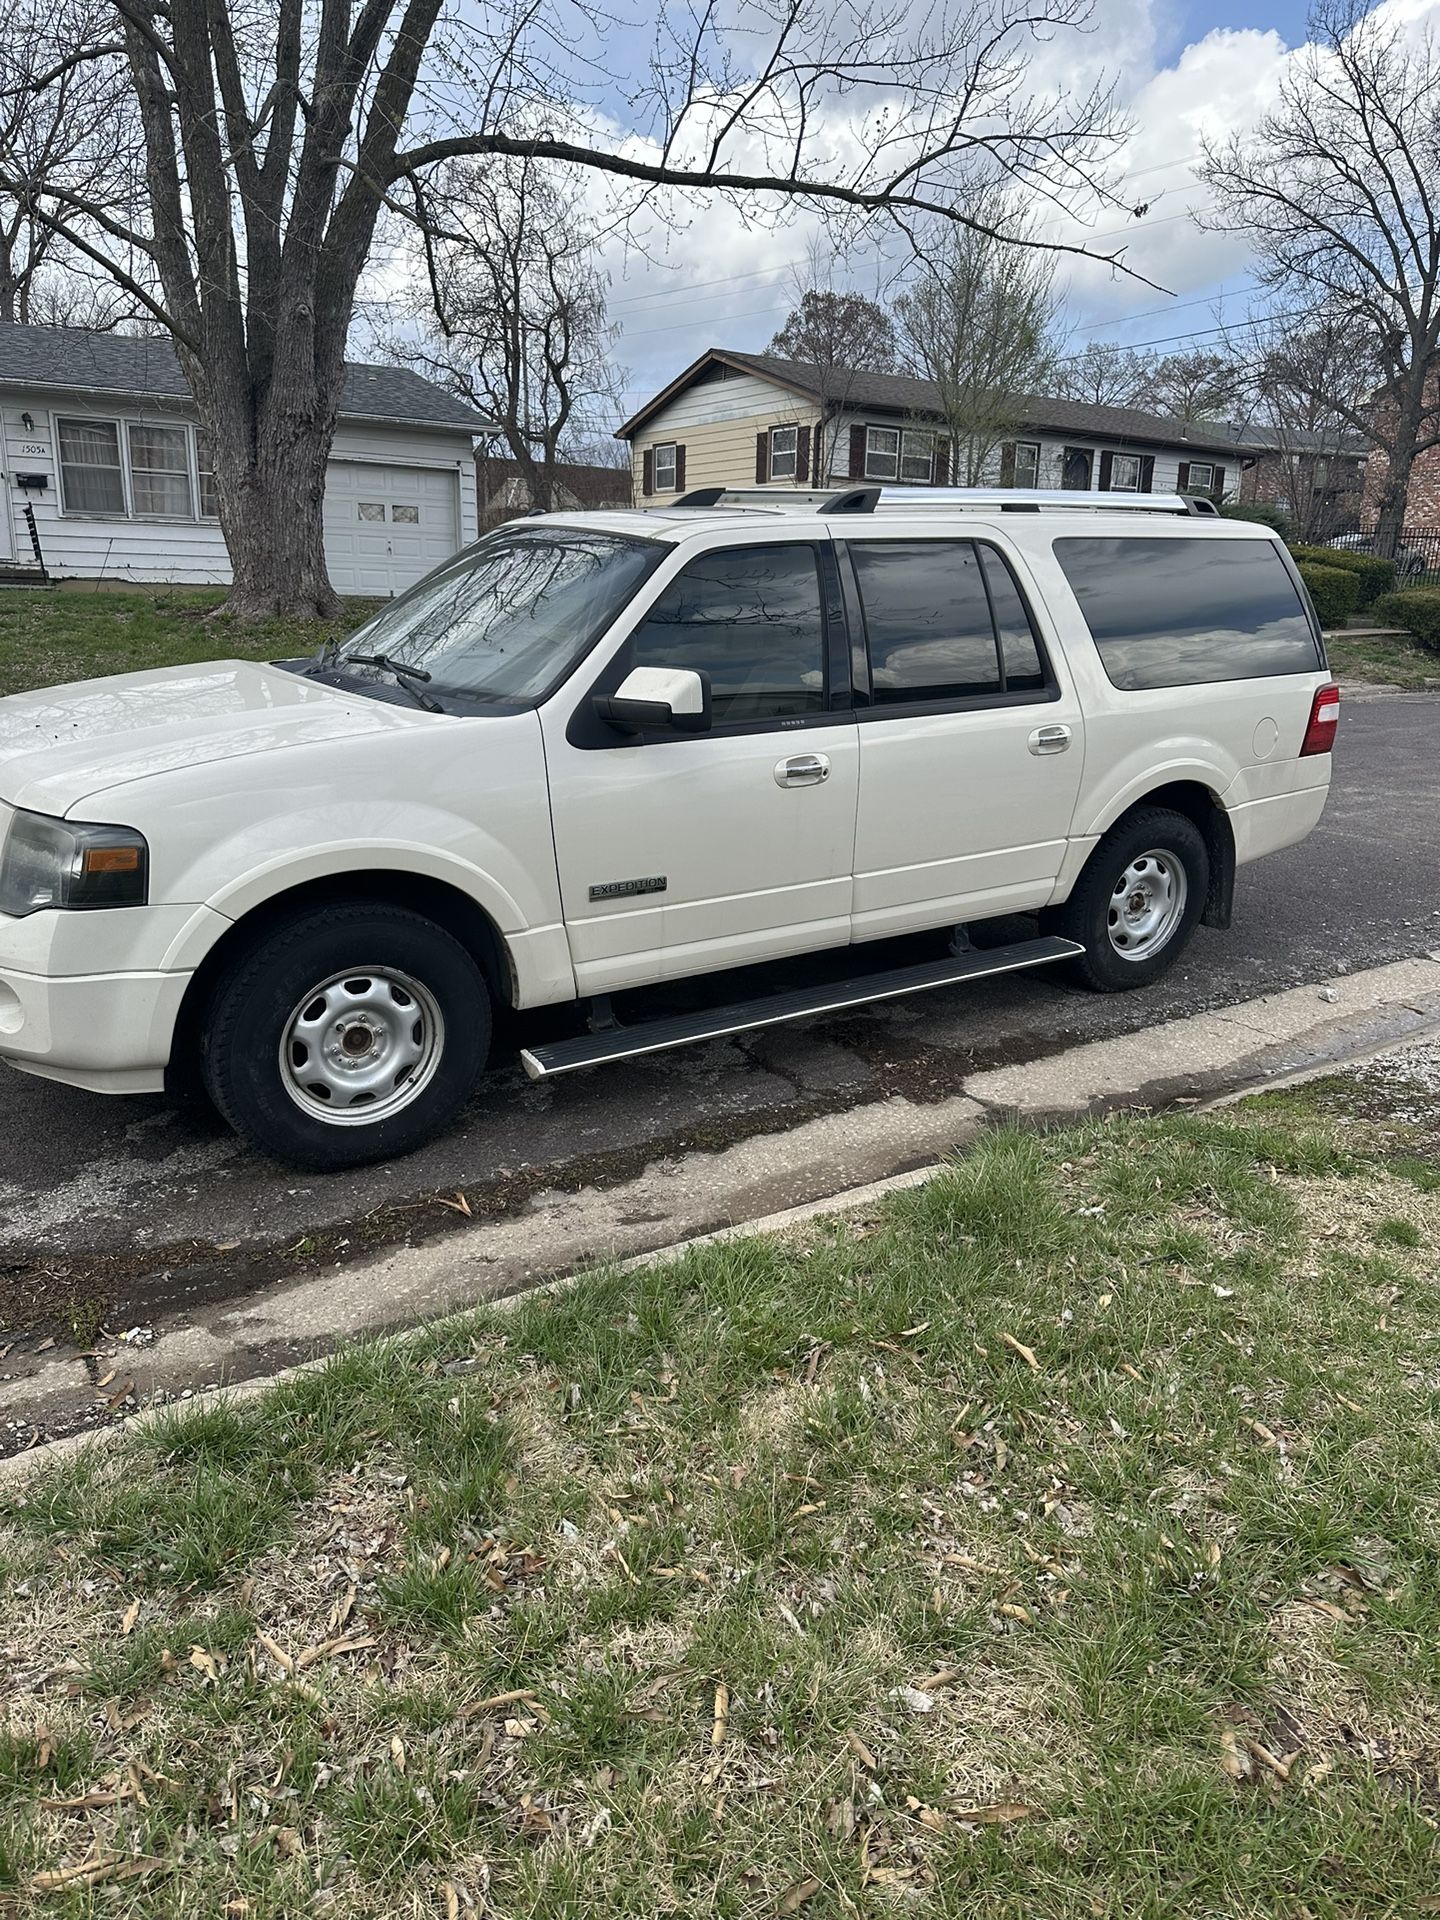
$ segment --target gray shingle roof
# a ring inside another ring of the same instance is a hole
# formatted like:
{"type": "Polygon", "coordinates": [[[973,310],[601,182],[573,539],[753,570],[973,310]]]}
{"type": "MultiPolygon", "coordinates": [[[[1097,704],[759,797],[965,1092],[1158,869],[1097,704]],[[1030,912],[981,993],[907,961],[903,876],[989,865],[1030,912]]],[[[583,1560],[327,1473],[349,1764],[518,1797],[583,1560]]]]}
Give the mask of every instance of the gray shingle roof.
{"type": "MultiPolygon", "coordinates": [[[[0,323],[0,385],[43,391],[90,392],[141,399],[190,401],[190,391],[169,338],[0,323]]],[[[347,362],[340,408],[341,417],[484,432],[490,424],[471,408],[407,368],[347,362]]]]}
{"type": "MultiPolygon", "coordinates": [[[[933,381],[906,375],[860,371],[826,375],[815,367],[770,356],[712,349],[621,428],[622,436],[632,431],[661,401],[672,397],[705,365],[718,361],[817,398],[842,394],[845,409],[913,416],[934,415],[939,409],[939,393],[933,381]]],[[[1021,429],[1127,443],[1235,453],[1259,451],[1241,432],[1217,423],[1187,423],[1138,409],[1098,405],[1042,396],[1024,396],[1019,402],[1021,429]]]]}

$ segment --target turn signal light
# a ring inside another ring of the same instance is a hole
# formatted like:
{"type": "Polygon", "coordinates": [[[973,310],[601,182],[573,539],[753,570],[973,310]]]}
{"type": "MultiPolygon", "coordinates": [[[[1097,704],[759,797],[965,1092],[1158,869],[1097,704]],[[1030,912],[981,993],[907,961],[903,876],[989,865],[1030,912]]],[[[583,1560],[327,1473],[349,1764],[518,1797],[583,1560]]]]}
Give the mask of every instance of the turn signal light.
{"type": "Polygon", "coordinates": [[[1333,749],[1337,732],[1340,709],[1340,688],[1333,683],[1316,690],[1310,715],[1300,752],[1301,757],[1330,753],[1333,749]]]}
{"type": "Polygon", "coordinates": [[[88,875],[138,873],[141,863],[141,855],[138,846],[87,847],[82,856],[82,871],[88,875]]]}

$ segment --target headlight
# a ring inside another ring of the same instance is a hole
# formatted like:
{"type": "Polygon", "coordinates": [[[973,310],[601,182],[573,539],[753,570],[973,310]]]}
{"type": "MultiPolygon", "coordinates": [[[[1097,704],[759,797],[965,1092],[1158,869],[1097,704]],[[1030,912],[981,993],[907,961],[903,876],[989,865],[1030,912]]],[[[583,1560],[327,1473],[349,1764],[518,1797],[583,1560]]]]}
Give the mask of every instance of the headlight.
{"type": "Polygon", "coordinates": [[[84,909],[142,905],[146,903],[148,883],[148,847],[143,835],[127,827],[73,823],[30,812],[13,813],[0,858],[0,914],[19,918],[47,908],[84,909]]]}

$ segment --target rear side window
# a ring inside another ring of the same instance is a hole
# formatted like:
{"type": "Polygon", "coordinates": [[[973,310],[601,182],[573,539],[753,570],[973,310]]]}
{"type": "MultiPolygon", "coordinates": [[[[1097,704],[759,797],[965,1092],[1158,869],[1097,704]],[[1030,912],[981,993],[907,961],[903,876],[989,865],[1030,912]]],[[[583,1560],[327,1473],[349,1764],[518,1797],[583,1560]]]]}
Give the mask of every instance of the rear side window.
{"type": "Polygon", "coordinates": [[[970,541],[893,541],[882,543],[849,542],[869,645],[873,702],[877,706],[926,703],[1044,689],[1046,680],[1025,604],[1000,554],[970,541]]]}
{"type": "Polygon", "coordinates": [[[1215,538],[1066,538],[1056,539],[1053,551],[1079,603],[1110,682],[1120,690],[1141,690],[1313,672],[1322,664],[1309,616],[1280,554],[1268,541],[1215,538]]]}
{"type": "Polygon", "coordinates": [[[825,707],[825,630],[816,554],[808,545],[738,547],[711,552],[691,562],[663,592],[632,639],[633,666],[694,669],[710,676],[715,725],[822,713],[825,707]]]}

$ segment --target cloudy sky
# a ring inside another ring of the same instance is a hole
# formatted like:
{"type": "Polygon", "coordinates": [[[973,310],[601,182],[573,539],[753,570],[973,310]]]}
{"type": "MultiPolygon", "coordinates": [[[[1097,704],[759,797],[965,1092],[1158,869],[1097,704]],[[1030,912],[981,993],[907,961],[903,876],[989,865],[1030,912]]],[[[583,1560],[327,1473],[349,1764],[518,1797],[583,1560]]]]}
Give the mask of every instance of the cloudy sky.
{"type": "MultiPolygon", "coordinates": [[[[1133,130],[1123,151],[1124,197],[1148,205],[1144,217],[1123,222],[1114,213],[1064,236],[1108,248],[1124,243],[1128,261],[1165,293],[1084,263],[1063,273],[1067,343],[1072,350],[1090,340],[1191,345],[1213,340],[1222,321],[1243,320],[1250,304],[1246,248],[1236,237],[1198,234],[1187,210],[1206,203],[1192,170],[1203,137],[1250,125],[1272,100],[1289,55],[1305,38],[1304,0],[1095,0],[1096,23],[1080,54],[1063,55],[1112,76],[1133,130]]],[[[638,405],[709,345],[761,351],[792,305],[807,251],[804,223],[773,231],[746,231],[724,211],[699,212],[664,241],[658,261],[616,251],[612,261],[611,315],[621,330],[616,355],[626,369],[627,406],[638,405]]],[[[842,262],[836,279],[868,292],[885,291],[894,268],[860,247],[842,262]]],[[[1385,10],[1415,24],[1440,16],[1440,0],[1382,0],[1385,10]]]]}

